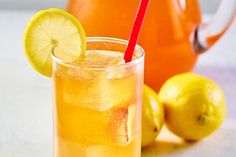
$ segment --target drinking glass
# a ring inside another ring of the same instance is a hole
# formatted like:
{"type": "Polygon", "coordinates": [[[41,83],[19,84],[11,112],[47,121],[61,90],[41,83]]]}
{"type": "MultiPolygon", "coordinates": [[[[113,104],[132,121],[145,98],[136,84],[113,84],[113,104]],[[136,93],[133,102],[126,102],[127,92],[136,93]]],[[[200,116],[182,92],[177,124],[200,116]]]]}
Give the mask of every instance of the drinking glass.
{"type": "MultiPolygon", "coordinates": [[[[87,39],[87,53],[92,51],[97,53],[104,52],[108,56],[112,56],[111,65],[102,66],[87,64],[80,64],[66,61],[52,53],[53,71],[53,88],[54,110],[54,156],[57,157],[119,157],[141,157],[141,114],[144,61],[144,51],[141,47],[137,45],[134,52],[133,61],[122,64],[115,64],[116,60],[116,56],[123,56],[127,45],[127,41],[119,39],[102,37],[91,37],[87,39]]],[[[98,58],[89,58],[92,60],[98,58]]]]}

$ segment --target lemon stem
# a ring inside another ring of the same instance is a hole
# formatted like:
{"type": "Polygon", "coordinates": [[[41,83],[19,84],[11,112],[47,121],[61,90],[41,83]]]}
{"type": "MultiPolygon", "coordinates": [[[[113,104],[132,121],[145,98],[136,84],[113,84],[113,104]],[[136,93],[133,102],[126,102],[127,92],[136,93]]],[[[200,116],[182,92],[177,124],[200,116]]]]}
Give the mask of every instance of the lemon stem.
{"type": "Polygon", "coordinates": [[[208,123],[209,119],[208,115],[204,113],[202,114],[200,114],[197,119],[197,120],[200,125],[204,125],[208,123]]]}

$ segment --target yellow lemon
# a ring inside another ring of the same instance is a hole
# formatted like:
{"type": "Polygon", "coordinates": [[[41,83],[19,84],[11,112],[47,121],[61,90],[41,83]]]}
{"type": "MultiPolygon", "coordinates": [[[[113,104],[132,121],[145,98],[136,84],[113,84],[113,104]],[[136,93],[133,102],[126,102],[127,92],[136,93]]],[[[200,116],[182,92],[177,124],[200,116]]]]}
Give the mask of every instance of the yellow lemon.
{"type": "Polygon", "coordinates": [[[226,109],[225,100],[223,92],[217,84],[210,80],[202,76],[196,74],[190,73],[183,73],[175,76],[166,81],[166,82],[161,89],[159,94],[159,98],[164,105],[166,113],[166,125],[172,132],[186,140],[193,141],[201,139],[209,135],[213,132],[220,127],[224,119],[226,113],[226,109]]]}
{"type": "Polygon", "coordinates": [[[149,145],[149,144],[155,140],[161,129],[164,122],[164,109],[162,105],[159,101],[157,95],[152,89],[145,85],[144,87],[143,94],[142,113],[142,147],[149,145]]]}
{"type": "Polygon", "coordinates": [[[40,11],[33,16],[30,20],[26,28],[24,36],[24,51],[26,56],[28,60],[34,68],[36,70],[40,73],[46,76],[50,77],[52,72],[51,54],[54,53],[61,58],[66,61],[71,61],[76,59],[81,56],[85,56],[86,46],[86,39],[84,31],[81,25],[77,19],[72,15],[62,10],[54,8],[49,9],[40,11]]]}

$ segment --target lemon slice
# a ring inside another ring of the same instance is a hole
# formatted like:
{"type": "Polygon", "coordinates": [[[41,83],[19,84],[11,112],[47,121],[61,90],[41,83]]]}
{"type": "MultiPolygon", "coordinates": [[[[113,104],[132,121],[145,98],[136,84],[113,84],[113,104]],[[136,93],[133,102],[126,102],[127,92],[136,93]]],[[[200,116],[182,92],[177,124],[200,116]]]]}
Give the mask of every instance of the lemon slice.
{"type": "Polygon", "coordinates": [[[24,50],[27,57],[29,61],[34,68],[36,70],[40,73],[46,76],[50,77],[52,73],[52,68],[51,53],[54,52],[58,56],[65,61],[72,61],[84,56],[86,51],[86,37],[83,29],[79,21],[72,15],[60,9],[53,8],[49,9],[40,11],[33,16],[27,26],[24,36],[24,50]]]}

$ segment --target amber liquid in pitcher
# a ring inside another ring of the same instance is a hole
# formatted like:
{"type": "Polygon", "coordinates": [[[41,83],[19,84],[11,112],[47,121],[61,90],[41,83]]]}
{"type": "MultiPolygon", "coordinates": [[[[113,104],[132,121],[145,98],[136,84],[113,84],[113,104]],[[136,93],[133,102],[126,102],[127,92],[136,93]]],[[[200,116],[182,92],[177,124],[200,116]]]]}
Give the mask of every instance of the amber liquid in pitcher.
{"type": "MultiPolygon", "coordinates": [[[[191,35],[196,26],[201,22],[201,18],[199,4],[197,0],[187,0],[183,1],[177,0],[152,0],[150,3],[140,37],[139,44],[143,46],[146,52],[145,65],[145,83],[158,91],[162,84],[170,77],[178,73],[186,72],[191,70],[196,62],[197,56],[193,51],[191,41],[191,35]]],[[[88,0],[69,0],[67,10],[77,16],[83,25],[88,36],[104,36],[128,39],[139,2],[139,0],[88,0]]]]}

